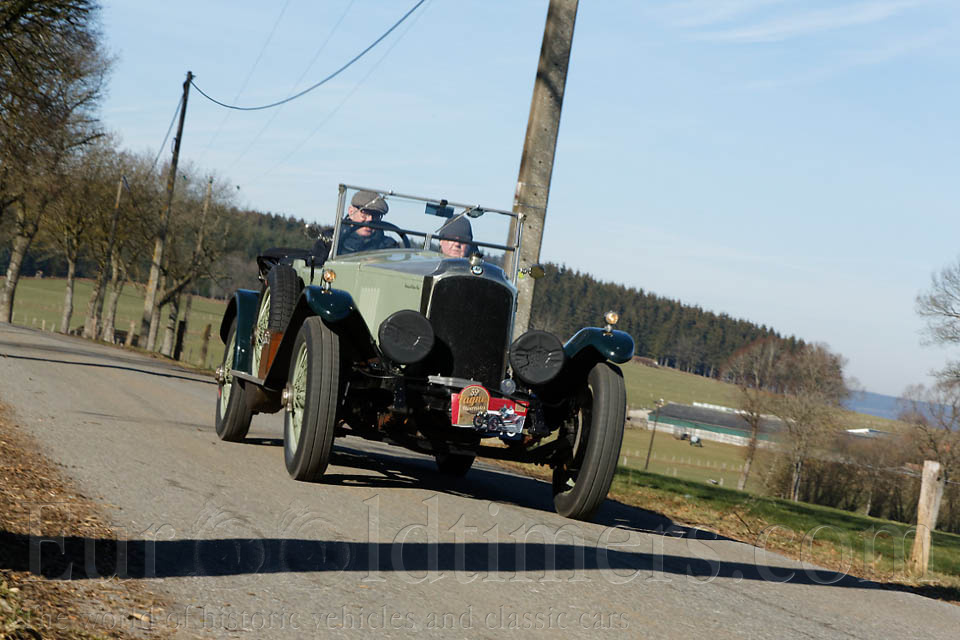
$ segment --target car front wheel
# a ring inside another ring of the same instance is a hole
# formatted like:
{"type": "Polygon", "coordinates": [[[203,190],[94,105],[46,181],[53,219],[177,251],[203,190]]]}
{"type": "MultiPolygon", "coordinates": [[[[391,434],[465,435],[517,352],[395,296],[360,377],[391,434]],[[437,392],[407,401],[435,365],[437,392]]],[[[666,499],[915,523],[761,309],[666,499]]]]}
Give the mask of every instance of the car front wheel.
{"type": "Polygon", "coordinates": [[[470,470],[475,460],[475,455],[444,453],[438,453],[435,458],[439,470],[442,474],[457,477],[462,477],[470,470]]]}
{"type": "Polygon", "coordinates": [[[337,419],[337,412],[343,388],[340,364],[340,350],[339,337],[328,328],[319,317],[313,316],[306,319],[300,329],[294,344],[289,373],[290,399],[284,422],[284,452],[286,468],[293,479],[305,481],[316,481],[321,478],[329,463],[337,419]]]}
{"type": "Polygon", "coordinates": [[[241,383],[234,378],[230,372],[233,367],[233,360],[236,344],[236,333],[237,323],[235,318],[229,330],[225,351],[221,366],[223,371],[222,380],[218,386],[218,395],[215,426],[218,437],[222,440],[232,442],[238,442],[243,441],[249,429],[252,417],[252,413],[247,404],[244,395],[245,391],[241,383]]]}
{"type": "Polygon", "coordinates": [[[578,409],[572,420],[572,429],[567,435],[571,449],[568,459],[553,470],[554,506],[560,515],[579,520],[590,520],[605,499],[614,476],[622,442],[626,408],[626,396],[624,383],[620,369],[606,362],[601,362],[594,365],[578,395],[578,409]]]}

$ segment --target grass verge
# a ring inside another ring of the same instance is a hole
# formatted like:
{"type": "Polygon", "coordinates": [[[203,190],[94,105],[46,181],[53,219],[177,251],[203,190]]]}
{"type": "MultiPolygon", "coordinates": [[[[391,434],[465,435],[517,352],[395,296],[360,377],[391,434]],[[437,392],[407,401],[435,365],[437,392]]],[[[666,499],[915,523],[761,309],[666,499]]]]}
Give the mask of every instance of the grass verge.
{"type": "MultiPolygon", "coordinates": [[[[713,531],[722,536],[764,548],[791,558],[840,573],[874,581],[890,587],[960,604],[960,535],[934,531],[932,539],[930,572],[924,577],[910,576],[906,564],[914,539],[913,529],[910,525],[805,503],[799,503],[619,466],[608,497],[623,503],[658,513],[681,525],[713,531]]],[[[501,463],[510,468],[549,481],[550,471],[541,467],[512,463],[501,463]]]]}

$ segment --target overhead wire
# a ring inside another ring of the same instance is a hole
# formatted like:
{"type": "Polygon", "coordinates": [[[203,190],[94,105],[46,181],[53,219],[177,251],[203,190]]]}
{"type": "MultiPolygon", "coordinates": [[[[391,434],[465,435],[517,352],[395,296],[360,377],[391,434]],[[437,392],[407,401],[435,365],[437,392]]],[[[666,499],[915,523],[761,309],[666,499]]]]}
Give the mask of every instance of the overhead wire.
{"type": "MultiPolygon", "coordinates": [[[[262,45],[259,53],[233,100],[235,102],[239,99],[253,75],[273,37],[291,1],[292,0],[286,0],[269,33],[262,45]]],[[[215,132],[201,154],[199,161],[204,157],[218,137],[230,115],[228,111],[224,116],[215,132]]]]}
{"type": "Polygon", "coordinates": [[[155,168],[166,144],[183,103],[183,96],[181,95],[178,101],[175,111],[171,120],[164,138],[160,146],[157,154],[151,166],[151,171],[155,168]]]}
{"type": "Polygon", "coordinates": [[[397,38],[390,45],[383,54],[370,68],[366,74],[362,77],[339,103],[319,123],[310,134],[301,139],[293,149],[265,171],[258,173],[259,177],[265,176],[284,164],[314,136],[318,133],[323,126],[333,118],[369,78],[403,38],[408,33],[413,29],[424,13],[422,11],[397,38]]]}
{"type": "MultiPolygon", "coordinates": [[[[328,44],[343,22],[356,0],[349,0],[345,8],[315,53],[311,60],[306,66],[303,71],[293,84],[290,91],[295,91],[300,84],[316,63],[320,55],[325,49],[328,44]]],[[[277,109],[245,148],[241,152],[227,171],[232,171],[255,144],[281,113],[282,109],[277,109]]]]}
{"type": "Polygon", "coordinates": [[[192,86],[202,95],[212,102],[227,109],[243,111],[257,111],[276,107],[288,103],[313,91],[334,78],[351,66],[381,42],[421,6],[427,0],[418,0],[411,9],[407,11],[404,15],[380,36],[364,49],[345,64],[315,84],[300,92],[278,101],[269,104],[252,107],[244,107],[225,103],[214,98],[206,93],[197,85],[195,81],[191,81],[192,86]]]}

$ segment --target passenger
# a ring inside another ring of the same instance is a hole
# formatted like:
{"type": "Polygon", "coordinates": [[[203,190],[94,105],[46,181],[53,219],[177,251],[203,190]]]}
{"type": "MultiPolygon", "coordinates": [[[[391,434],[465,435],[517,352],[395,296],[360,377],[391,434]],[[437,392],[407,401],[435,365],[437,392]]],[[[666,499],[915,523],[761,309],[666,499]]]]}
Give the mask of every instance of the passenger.
{"type": "Polygon", "coordinates": [[[441,237],[439,243],[441,252],[445,257],[459,258],[463,258],[467,256],[470,251],[472,239],[472,228],[469,220],[462,216],[458,216],[445,224],[437,231],[437,235],[441,237]]]}
{"type": "MultiPolygon", "coordinates": [[[[383,229],[347,224],[341,224],[342,228],[338,248],[340,254],[393,248],[398,246],[398,241],[385,236],[383,229]]],[[[357,223],[380,222],[389,209],[388,205],[381,195],[370,191],[358,191],[353,196],[345,219],[357,223]]]]}

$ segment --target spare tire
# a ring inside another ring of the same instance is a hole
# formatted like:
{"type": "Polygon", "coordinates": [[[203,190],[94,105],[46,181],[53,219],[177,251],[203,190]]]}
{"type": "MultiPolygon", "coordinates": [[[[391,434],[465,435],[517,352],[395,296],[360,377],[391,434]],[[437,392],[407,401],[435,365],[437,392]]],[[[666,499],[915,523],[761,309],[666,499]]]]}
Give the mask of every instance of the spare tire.
{"type": "Polygon", "coordinates": [[[299,276],[293,268],[287,265],[280,264],[273,267],[267,274],[266,285],[261,293],[259,309],[252,339],[252,362],[251,373],[258,377],[263,347],[268,333],[277,333],[285,331],[292,317],[302,286],[299,276]]]}

